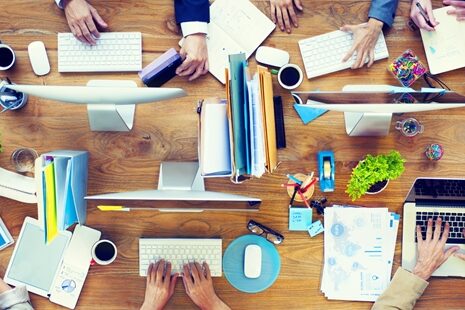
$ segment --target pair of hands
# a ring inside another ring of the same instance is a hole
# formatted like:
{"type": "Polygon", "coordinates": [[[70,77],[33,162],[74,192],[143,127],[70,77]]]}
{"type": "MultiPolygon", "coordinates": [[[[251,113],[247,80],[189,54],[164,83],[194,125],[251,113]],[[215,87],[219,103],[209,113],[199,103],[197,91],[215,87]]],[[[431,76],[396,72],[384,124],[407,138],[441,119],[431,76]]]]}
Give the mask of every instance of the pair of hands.
{"type": "MultiPolygon", "coordinates": [[[[440,24],[436,20],[433,13],[432,4],[431,0],[413,0],[410,13],[410,17],[419,28],[429,31],[434,31],[434,27],[440,24]],[[426,14],[430,21],[430,26],[420,12],[419,8],[416,6],[417,2],[423,7],[426,12],[426,14]]],[[[461,0],[443,0],[443,4],[452,7],[446,12],[450,15],[455,15],[458,21],[465,21],[465,1],[461,0]]]]}
{"type": "MultiPolygon", "coordinates": [[[[185,290],[187,294],[198,307],[203,310],[231,310],[216,294],[214,290],[210,270],[208,264],[204,262],[202,265],[195,262],[184,265],[183,269],[182,278],[185,290]]],[[[148,268],[146,289],[144,302],[140,310],[162,310],[173,294],[178,276],[177,273],[171,276],[172,267],[170,262],[159,260],[155,264],[151,263],[148,268]]]]}
{"type": "MultiPolygon", "coordinates": [[[[353,33],[354,37],[354,43],[352,47],[342,60],[344,62],[348,61],[356,51],[357,54],[356,59],[352,66],[352,69],[362,68],[368,59],[368,68],[374,63],[374,49],[379,36],[382,30],[383,22],[370,18],[367,24],[353,25],[344,25],[340,30],[353,33]]],[[[292,26],[298,28],[298,19],[296,14],[296,10],[303,11],[302,0],[270,0],[270,6],[271,18],[273,22],[278,24],[279,28],[283,31],[291,32],[292,26]]]]}
{"type": "MultiPolygon", "coordinates": [[[[99,14],[96,9],[85,0],[63,0],[64,10],[69,27],[71,31],[77,39],[86,44],[95,45],[97,40],[100,36],[99,29],[104,30],[108,28],[107,24],[99,14]]],[[[185,38],[180,54],[183,59],[183,63],[177,68],[176,73],[180,76],[189,76],[189,82],[208,72],[208,54],[205,34],[192,34],[185,38]]]]}
{"type": "MultiPolygon", "coordinates": [[[[445,246],[449,233],[450,226],[446,221],[442,234],[441,233],[442,220],[439,217],[435,222],[434,232],[433,229],[433,220],[429,219],[427,226],[426,237],[424,240],[419,225],[416,230],[417,238],[417,245],[418,253],[417,262],[412,272],[414,274],[426,281],[431,277],[432,273],[436,270],[452,255],[453,255],[465,261],[465,255],[461,253],[456,253],[460,248],[456,245],[445,250],[445,246]]],[[[465,228],[462,233],[465,235],[465,228]]]]}

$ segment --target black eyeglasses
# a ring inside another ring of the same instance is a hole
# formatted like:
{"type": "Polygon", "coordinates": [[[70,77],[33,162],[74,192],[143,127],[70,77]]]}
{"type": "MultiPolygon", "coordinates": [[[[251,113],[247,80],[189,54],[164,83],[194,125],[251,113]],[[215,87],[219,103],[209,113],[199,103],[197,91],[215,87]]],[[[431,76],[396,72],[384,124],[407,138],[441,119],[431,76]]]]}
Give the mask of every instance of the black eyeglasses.
{"type": "Polygon", "coordinates": [[[265,239],[276,245],[280,244],[284,241],[284,236],[273,230],[259,223],[252,220],[250,220],[247,225],[248,230],[253,233],[261,236],[264,235],[265,239]]]}

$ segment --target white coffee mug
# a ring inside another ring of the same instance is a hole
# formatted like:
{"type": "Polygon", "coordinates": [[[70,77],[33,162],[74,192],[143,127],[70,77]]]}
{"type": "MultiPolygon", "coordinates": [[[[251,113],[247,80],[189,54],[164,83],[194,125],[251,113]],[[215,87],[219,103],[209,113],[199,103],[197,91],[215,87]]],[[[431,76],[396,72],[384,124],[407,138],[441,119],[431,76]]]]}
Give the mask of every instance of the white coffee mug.
{"type": "Polygon", "coordinates": [[[0,70],[7,70],[9,69],[14,65],[15,61],[15,54],[12,48],[9,46],[0,42],[0,70]]]}
{"type": "Polygon", "coordinates": [[[303,75],[302,71],[298,65],[292,64],[287,64],[283,66],[282,66],[278,72],[278,81],[281,86],[286,89],[291,90],[292,90],[298,87],[302,83],[303,79],[303,75]]]}
{"type": "Polygon", "coordinates": [[[94,262],[100,265],[108,265],[112,263],[116,258],[117,254],[117,250],[116,246],[112,241],[103,239],[96,242],[93,246],[91,252],[92,258],[94,262]]]}

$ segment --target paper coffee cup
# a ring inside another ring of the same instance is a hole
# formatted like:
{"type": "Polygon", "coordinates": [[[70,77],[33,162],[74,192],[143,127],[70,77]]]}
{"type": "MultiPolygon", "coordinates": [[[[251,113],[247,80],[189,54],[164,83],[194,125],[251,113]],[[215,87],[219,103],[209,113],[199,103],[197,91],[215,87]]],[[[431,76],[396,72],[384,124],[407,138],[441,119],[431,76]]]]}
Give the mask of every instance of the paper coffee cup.
{"type": "Polygon", "coordinates": [[[116,246],[112,241],[108,240],[100,240],[94,244],[92,248],[91,253],[93,261],[98,264],[101,265],[108,265],[112,263],[116,258],[117,254],[117,250],[116,246]]]}

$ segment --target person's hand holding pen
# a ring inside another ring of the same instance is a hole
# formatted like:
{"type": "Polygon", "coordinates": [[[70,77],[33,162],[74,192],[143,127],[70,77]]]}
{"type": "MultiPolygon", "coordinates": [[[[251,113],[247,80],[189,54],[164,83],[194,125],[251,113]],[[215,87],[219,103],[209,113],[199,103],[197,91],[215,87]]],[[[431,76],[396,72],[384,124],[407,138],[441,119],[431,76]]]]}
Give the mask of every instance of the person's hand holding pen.
{"type": "Polygon", "coordinates": [[[452,9],[446,12],[450,15],[456,15],[456,19],[459,21],[465,21],[465,1],[461,0],[444,0],[443,3],[444,5],[448,5],[452,6],[452,9]]]}
{"type": "Polygon", "coordinates": [[[413,0],[411,6],[410,17],[415,24],[420,28],[429,31],[434,31],[436,26],[440,23],[436,21],[436,20],[432,11],[432,5],[431,0],[413,0]]]}

